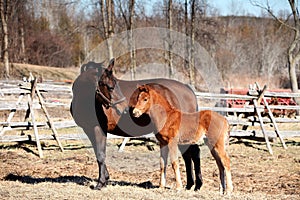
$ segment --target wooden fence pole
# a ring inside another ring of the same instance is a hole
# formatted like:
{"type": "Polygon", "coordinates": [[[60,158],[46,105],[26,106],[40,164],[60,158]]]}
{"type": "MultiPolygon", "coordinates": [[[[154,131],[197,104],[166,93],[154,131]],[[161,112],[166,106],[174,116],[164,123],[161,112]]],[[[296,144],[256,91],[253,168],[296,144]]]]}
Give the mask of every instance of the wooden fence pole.
{"type": "Polygon", "coordinates": [[[285,150],[286,148],[287,150],[287,147],[280,133],[276,122],[272,112],[269,106],[268,107],[268,103],[264,97],[263,96],[263,100],[266,108],[267,108],[268,112],[269,115],[272,123],[273,123],[276,135],[278,136],[285,150]]]}
{"type": "Polygon", "coordinates": [[[28,105],[31,118],[33,126],[34,133],[36,140],[36,142],[40,158],[43,158],[43,154],[41,145],[38,132],[37,125],[35,121],[35,119],[34,110],[32,105],[33,103],[33,99],[35,92],[37,81],[37,79],[33,79],[35,80],[30,84],[32,84],[31,89],[31,94],[28,94],[28,105]]]}
{"type": "Polygon", "coordinates": [[[54,126],[52,119],[51,119],[49,114],[44,103],[44,101],[40,93],[38,88],[36,88],[36,93],[38,97],[39,101],[39,102],[44,113],[48,121],[48,125],[52,131],[54,139],[56,140],[62,152],[64,151],[63,147],[58,137],[58,134],[54,126]]]}
{"type": "Polygon", "coordinates": [[[268,137],[264,127],[263,120],[259,109],[258,108],[258,103],[256,99],[253,100],[253,101],[256,113],[257,113],[259,120],[261,129],[263,133],[266,143],[268,149],[270,154],[273,155],[273,153],[268,137]]]}

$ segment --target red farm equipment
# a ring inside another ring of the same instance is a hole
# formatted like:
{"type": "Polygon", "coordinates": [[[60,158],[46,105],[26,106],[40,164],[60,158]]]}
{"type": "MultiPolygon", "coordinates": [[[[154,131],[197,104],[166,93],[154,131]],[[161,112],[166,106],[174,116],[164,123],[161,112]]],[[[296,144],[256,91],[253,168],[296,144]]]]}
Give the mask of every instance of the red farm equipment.
{"type": "MultiPolygon", "coordinates": [[[[286,94],[291,93],[291,90],[285,89],[277,89],[275,90],[267,90],[266,95],[265,93],[266,100],[269,105],[278,105],[278,107],[283,106],[297,106],[296,102],[292,98],[287,95],[283,97],[280,95],[273,95],[276,94],[282,94],[282,93],[286,94]]],[[[237,98],[227,99],[226,102],[226,106],[230,108],[243,108],[247,105],[251,105],[254,103],[253,102],[247,99],[240,98],[240,100],[237,96],[237,98]]],[[[228,94],[241,95],[249,95],[254,92],[252,91],[254,90],[251,91],[247,89],[236,89],[230,88],[232,89],[222,89],[222,93],[228,94]]],[[[279,108],[275,108],[277,109],[272,109],[273,115],[276,116],[285,116],[289,117],[293,116],[296,112],[296,110],[290,110],[279,108]]],[[[263,101],[261,101],[261,105],[265,105],[263,101]]]]}

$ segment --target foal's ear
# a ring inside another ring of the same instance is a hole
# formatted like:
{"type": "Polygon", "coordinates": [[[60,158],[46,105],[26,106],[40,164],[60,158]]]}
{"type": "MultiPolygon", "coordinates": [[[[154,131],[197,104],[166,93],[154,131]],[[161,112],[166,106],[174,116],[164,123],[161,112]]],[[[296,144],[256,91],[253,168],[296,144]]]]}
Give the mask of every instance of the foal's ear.
{"type": "Polygon", "coordinates": [[[147,92],[148,94],[149,90],[149,89],[147,85],[142,85],[138,87],[139,91],[142,92],[147,92]]]}

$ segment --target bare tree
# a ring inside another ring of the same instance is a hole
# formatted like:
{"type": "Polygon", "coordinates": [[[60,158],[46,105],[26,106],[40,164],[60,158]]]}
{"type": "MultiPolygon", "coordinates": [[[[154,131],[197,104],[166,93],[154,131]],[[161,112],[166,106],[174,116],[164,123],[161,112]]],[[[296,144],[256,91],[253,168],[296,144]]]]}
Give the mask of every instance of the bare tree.
{"type": "Polygon", "coordinates": [[[189,64],[189,39],[188,37],[189,33],[188,29],[189,31],[188,24],[188,0],[185,0],[184,7],[184,20],[185,32],[186,36],[185,47],[185,69],[187,69],[189,64]]]}
{"type": "Polygon", "coordinates": [[[128,27],[130,31],[130,51],[131,65],[131,69],[132,79],[135,79],[136,69],[136,55],[135,44],[133,32],[134,24],[133,26],[134,12],[135,0],[131,0],[129,4],[129,13],[130,11],[129,20],[129,27],[128,27]]]}
{"type": "MultiPolygon", "coordinates": [[[[288,66],[290,82],[292,91],[294,92],[298,92],[298,87],[296,69],[297,65],[299,65],[300,57],[300,15],[297,7],[298,1],[294,0],[288,0],[292,13],[291,12],[292,20],[292,25],[289,18],[285,21],[275,15],[270,6],[268,0],[266,6],[264,6],[255,2],[252,2],[252,4],[264,9],[277,21],[291,30],[294,34],[293,40],[288,48],[287,52],[288,60],[288,66]]],[[[299,104],[300,104],[300,99],[295,98],[297,99],[294,100],[299,104]]]]}
{"type": "Polygon", "coordinates": [[[10,0],[0,0],[0,14],[2,27],[3,35],[3,42],[2,46],[3,52],[3,59],[5,70],[5,76],[8,77],[9,77],[9,63],[8,44],[8,36],[9,38],[8,31],[8,18],[10,11],[10,0]]]}
{"type": "Polygon", "coordinates": [[[168,15],[167,19],[168,35],[168,61],[169,77],[172,78],[173,78],[174,74],[173,62],[172,45],[173,47],[172,34],[173,24],[172,19],[172,15],[173,5],[172,0],[169,0],[168,3],[168,15]]]}
{"type": "Polygon", "coordinates": [[[136,58],[135,41],[133,33],[134,24],[135,6],[135,0],[125,1],[119,0],[118,2],[118,6],[121,14],[125,23],[127,31],[128,39],[128,45],[130,53],[130,55],[131,67],[130,65],[131,79],[133,80],[135,79],[136,71],[136,58]],[[126,2],[124,6],[124,4],[121,4],[125,2],[126,2]]]}
{"type": "MultiPolygon", "coordinates": [[[[290,28],[294,33],[294,37],[292,42],[289,48],[288,49],[288,63],[291,86],[293,92],[298,92],[298,87],[296,71],[296,66],[299,65],[300,57],[300,17],[298,9],[297,9],[295,0],[289,0],[289,3],[292,11],[293,17],[293,24],[290,28]]],[[[296,100],[296,101],[299,106],[300,103],[300,99],[296,100]]]]}
{"type": "Polygon", "coordinates": [[[102,15],[103,25],[105,36],[106,42],[107,42],[109,57],[109,59],[113,58],[113,53],[112,42],[109,38],[113,37],[114,33],[114,1],[112,0],[107,0],[105,4],[105,2],[106,1],[102,0],[100,2],[101,11],[102,15]]]}
{"type": "Polygon", "coordinates": [[[195,35],[195,9],[196,11],[195,4],[195,0],[192,0],[191,3],[191,9],[190,7],[191,13],[191,37],[190,54],[189,71],[190,83],[191,85],[195,85],[195,75],[194,58],[194,53],[195,35]]]}

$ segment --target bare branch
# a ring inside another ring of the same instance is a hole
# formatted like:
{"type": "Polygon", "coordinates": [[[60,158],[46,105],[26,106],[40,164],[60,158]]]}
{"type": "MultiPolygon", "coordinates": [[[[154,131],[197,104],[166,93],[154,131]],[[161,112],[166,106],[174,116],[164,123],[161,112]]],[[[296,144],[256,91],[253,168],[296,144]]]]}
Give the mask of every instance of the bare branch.
{"type": "Polygon", "coordinates": [[[287,19],[286,21],[285,19],[285,21],[281,19],[276,16],[271,8],[271,7],[268,0],[267,1],[266,5],[263,5],[257,1],[253,0],[250,0],[250,3],[254,6],[258,7],[264,10],[268,13],[278,22],[282,25],[283,25],[290,29],[295,30],[296,30],[296,28],[288,24],[289,18],[294,14],[290,14],[287,19]]]}

